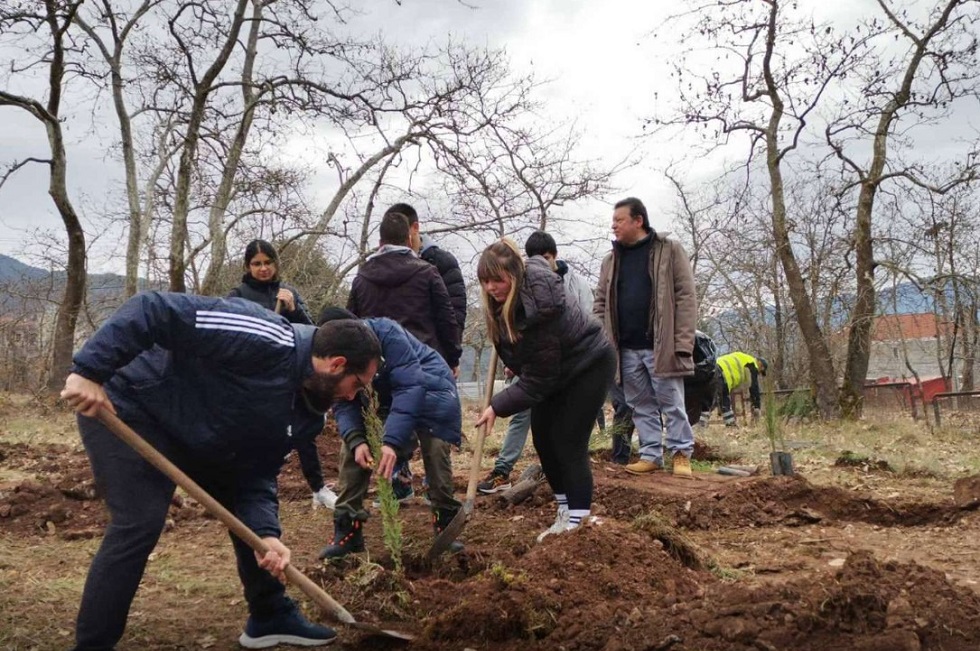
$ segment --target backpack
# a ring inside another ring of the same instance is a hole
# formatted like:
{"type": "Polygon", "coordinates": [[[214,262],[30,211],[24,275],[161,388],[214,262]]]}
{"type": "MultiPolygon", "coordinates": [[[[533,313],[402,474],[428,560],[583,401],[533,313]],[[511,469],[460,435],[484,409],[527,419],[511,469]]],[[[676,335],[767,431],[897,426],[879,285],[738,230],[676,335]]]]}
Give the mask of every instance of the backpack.
{"type": "Polygon", "coordinates": [[[705,333],[696,329],[693,356],[695,367],[695,373],[691,381],[695,383],[706,383],[711,382],[714,377],[716,367],[717,353],[715,345],[711,338],[705,333]]]}

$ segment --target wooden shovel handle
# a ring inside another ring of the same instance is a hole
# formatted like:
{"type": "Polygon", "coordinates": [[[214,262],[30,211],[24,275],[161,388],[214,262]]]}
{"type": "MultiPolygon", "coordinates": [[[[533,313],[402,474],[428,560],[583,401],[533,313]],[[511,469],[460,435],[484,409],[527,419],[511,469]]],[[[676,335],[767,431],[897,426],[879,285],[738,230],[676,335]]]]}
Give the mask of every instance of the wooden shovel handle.
{"type": "MultiPolygon", "coordinates": [[[[469,478],[465,500],[467,505],[472,504],[475,499],[476,489],[479,477],[482,454],[485,439],[488,433],[488,428],[486,423],[478,428],[474,446],[473,459],[471,463],[469,478]]],[[[493,396],[494,384],[498,361],[497,349],[493,348],[491,354],[481,414],[488,407],[493,396]]]]}
{"type": "MultiPolygon", "coordinates": [[[[98,418],[110,431],[129,445],[146,460],[202,505],[207,511],[218,519],[235,535],[260,555],[264,555],[269,549],[263,540],[227,509],[169,460],[116,416],[104,408],[99,411],[98,418]]],[[[339,603],[315,583],[292,565],[287,565],[285,572],[288,581],[296,585],[325,611],[342,623],[349,624],[356,624],[354,617],[339,603]]]]}

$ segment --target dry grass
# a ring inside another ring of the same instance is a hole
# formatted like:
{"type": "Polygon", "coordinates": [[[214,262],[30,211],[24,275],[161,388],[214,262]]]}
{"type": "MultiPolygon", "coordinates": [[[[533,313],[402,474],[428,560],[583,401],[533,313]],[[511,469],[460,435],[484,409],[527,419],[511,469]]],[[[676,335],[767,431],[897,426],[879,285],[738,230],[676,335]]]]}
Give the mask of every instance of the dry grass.
{"type": "Polygon", "coordinates": [[[24,443],[30,445],[45,445],[54,444],[81,445],[77,431],[73,414],[57,406],[28,395],[4,393],[0,393],[0,433],[5,443],[24,443]]]}

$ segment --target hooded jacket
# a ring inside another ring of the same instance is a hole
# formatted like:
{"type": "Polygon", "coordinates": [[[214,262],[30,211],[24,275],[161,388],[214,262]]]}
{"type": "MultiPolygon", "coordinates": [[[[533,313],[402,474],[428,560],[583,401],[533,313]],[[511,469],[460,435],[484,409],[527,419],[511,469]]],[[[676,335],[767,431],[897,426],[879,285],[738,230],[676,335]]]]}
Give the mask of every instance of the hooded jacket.
{"type": "Polygon", "coordinates": [[[394,247],[370,256],[354,277],[346,308],[360,317],[388,317],[399,323],[423,343],[431,347],[441,354],[451,368],[458,366],[461,353],[460,339],[454,311],[445,285],[436,267],[420,259],[408,247],[394,247]]]}
{"type": "Polygon", "coordinates": [[[277,296],[280,288],[285,288],[292,292],[295,302],[295,309],[291,311],[284,310],[280,313],[292,323],[313,325],[313,321],[298,291],[292,286],[277,280],[266,282],[259,281],[248,273],[244,273],[240,286],[233,289],[227,294],[228,298],[240,297],[258,304],[271,311],[275,311],[277,296]]]}
{"type": "MultiPolygon", "coordinates": [[[[414,434],[419,428],[428,430],[436,437],[455,445],[460,443],[462,426],[460,402],[454,377],[447,363],[435,350],[424,344],[394,321],[387,318],[370,318],[365,320],[374,331],[381,344],[384,363],[372,382],[373,388],[377,392],[382,415],[385,419],[383,442],[396,449],[409,449],[414,434]]],[[[355,400],[338,402],[333,408],[340,434],[352,449],[366,440],[362,409],[364,405],[360,396],[355,400]]]]}
{"type": "Polygon", "coordinates": [[[584,311],[591,314],[593,309],[594,297],[593,291],[584,278],[573,272],[567,263],[563,260],[556,260],[556,272],[563,280],[566,290],[566,294],[572,297],[584,311]]]}
{"type": "Polygon", "coordinates": [[[432,264],[436,267],[446,286],[455,313],[459,337],[461,342],[465,326],[467,303],[466,289],[464,279],[457,260],[451,253],[439,247],[427,235],[421,235],[421,246],[419,255],[421,259],[432,264]]]}
{"type": "MultiPolygon", "coordinates": [[[[697,302],[693,272],[687,254],[680,242],[668,237],[669,233],[654,232],[649,235],[651,242],[648,270],[653,288],[647,326],[651,337],[655,374],[659,377],[683,377],[694,374],[693,354],[697,316],[697,302]]],[[[619,382],[619,357],[617,311],[617,286],[619,278],[619,258],[622,245],[614,240],[612,250],[602,262],[593,311],[601,320],[605,331],[617,351],[617,382],[619,382]]]]}
{"type": "Polygon", "coordinates": [[[309,410],[299,394],[303,380],[313,373],[312,342],[316,327],[290,324],[285,318],[252,302],[174,293],[147,292],[129,299],[107,320],[74,357],[73,372],[103,385],[122,421],[155,428],[181,448],[224,475],[230,469],[236,472],[239,489],[236,499],[236,514],[260,536],[280,536],[276,491],[277,476],[284,457],[291,449],[293,436],[313,437],[323,429],[323,415],[309,410]]]}
{"type": "Polygon", "coordinates": [[[534,256],[527,261],[524,281],[519,290],[519,303],[515,308],[515,326],[519,336],[516,342],[508,342],[501,315],[496,316],[502,338],[495,346],[502,363],[519,377],[515,382],[492,398],[491,405],[498,416],[506,417],[529,408],[575,381],[576,377],[605,355],[610,345],[597,319],[568,301],[561,277],[553,271],[547,261],[541,256],[534,256]]]}

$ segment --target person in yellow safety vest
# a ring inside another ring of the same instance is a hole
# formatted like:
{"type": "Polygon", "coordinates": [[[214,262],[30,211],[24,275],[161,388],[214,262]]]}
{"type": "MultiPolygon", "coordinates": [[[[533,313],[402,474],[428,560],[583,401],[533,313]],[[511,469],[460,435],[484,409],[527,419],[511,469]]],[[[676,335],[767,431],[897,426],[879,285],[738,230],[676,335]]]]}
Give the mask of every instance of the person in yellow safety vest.
{"type": "Polygon", "coordinates": [[[757,416],[761,406],[761,397],[758,374],[765,376],[769,364],[764,358],[751,356],[745,353],[736,351],[717,358],[717,365],[720,371],[717,386],[719,407],[726,427],[734,427],[736,423],[735,413],[732,406],[730,394],[736,390],[749,386],[749,394],[754,416],[757,416]]]}

